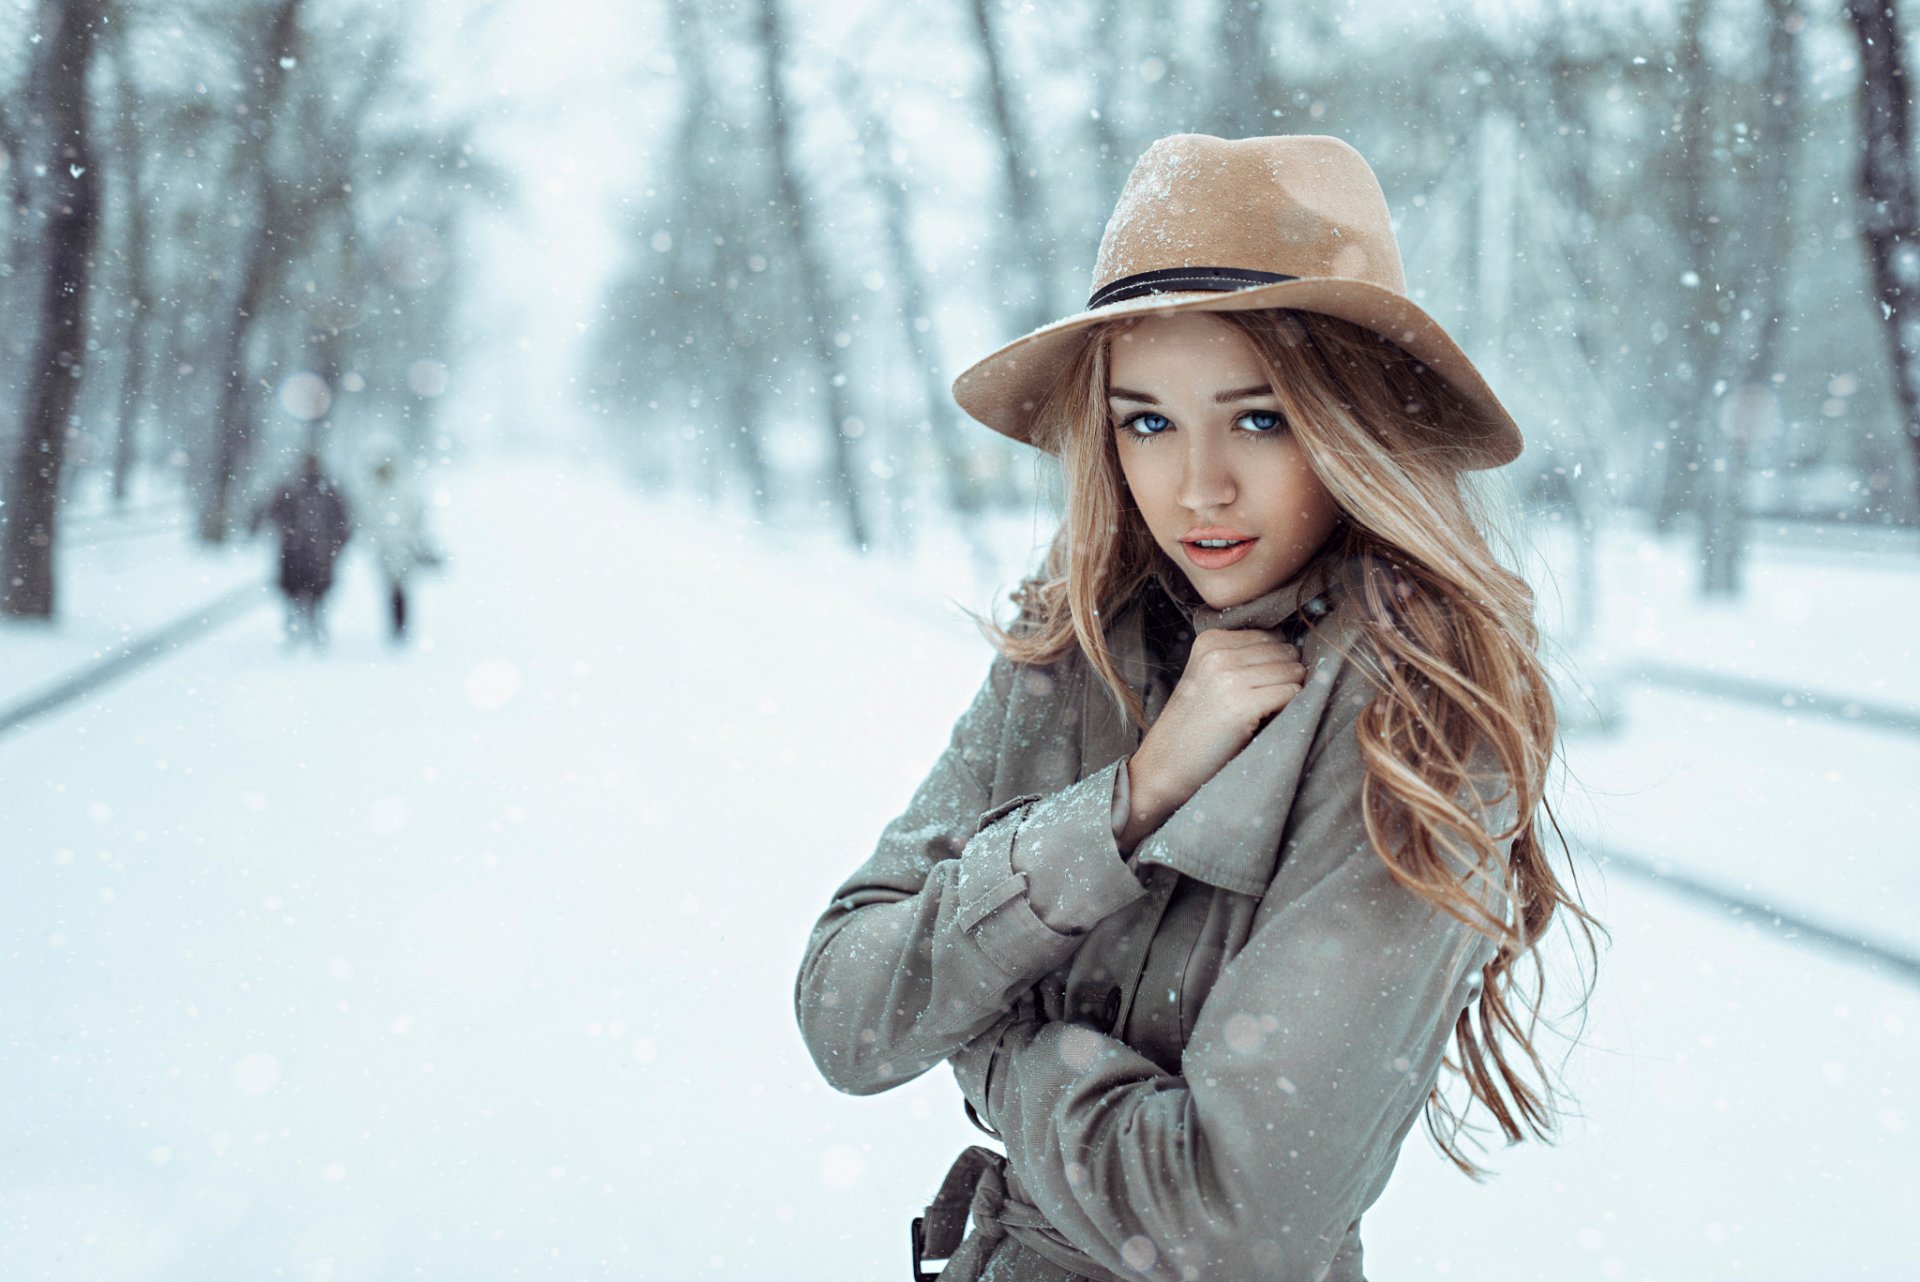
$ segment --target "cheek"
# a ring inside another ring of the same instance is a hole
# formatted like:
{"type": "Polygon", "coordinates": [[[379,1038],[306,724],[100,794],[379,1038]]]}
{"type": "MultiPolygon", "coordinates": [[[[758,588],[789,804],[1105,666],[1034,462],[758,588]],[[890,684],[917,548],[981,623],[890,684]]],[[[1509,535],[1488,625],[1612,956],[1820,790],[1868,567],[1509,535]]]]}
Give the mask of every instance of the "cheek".
{"type": "Polygon", "coordinates": [[[1327,490],[1316,478],[1305,487],[1301,505],[1303,511],[1309,513],[1311,522],[1317,530],[1330,527],[1339,515],[1338,505],[1327,490]]]}
{"type": "Polygon", "coordinates": [[[1134,504],[1152,527],[1156,528],[1160,513],[1165,507],[1165,488],[1150,461],[1141,458],[1138,450],[1130,452],[1122,448],[1119,453],[1121,475],[1134,504]]]}
{"type": "Polygon", "coordinates": [[[1306,533],[1320,533],[1331,527],[1338,515],[1337,504],[1302,456],[1296,451],[1288,451],[1291,455],[1281,475],[1274,478],[1273,493],[1281,497],[1275,516],[1306,533]]]}
{"type": "Polygon", "coordinates": [[[1139,456],[1151,451],[1136,451],[1132,466],[1123,466],[1120,473],[1127,481],[1127,491],[1140,515],[1135,517],[1146,530],[1146,536],[1169,552],[1180,535],[1188,531],[1172,491],[1179,485],[1179,478],[1167,479],[1165,468],[1156,468],[1152,462],[1139,456]]]}

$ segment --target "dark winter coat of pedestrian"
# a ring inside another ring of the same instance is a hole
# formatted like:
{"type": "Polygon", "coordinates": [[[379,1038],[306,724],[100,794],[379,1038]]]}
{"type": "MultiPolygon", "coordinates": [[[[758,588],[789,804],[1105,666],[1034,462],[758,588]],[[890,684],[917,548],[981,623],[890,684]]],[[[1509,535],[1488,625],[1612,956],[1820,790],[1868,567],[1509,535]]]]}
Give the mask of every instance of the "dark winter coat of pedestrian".
{"type": "Polygon", "coordinates": [[[1590,928],[1536,833],[1556,726],[1526,584],[1489,551],[1463,475],[1516,457],[1520,431],[1453,340],[1407,297],[1383,193],[1360,154],[1334,138],[1177,136],[1156,142],[1134,170],[1105,233],[1087,310],[1006,346],[960,376],[955,396],[982,423],[1061,457],[1068,508],[1043,573],[1023,586],[986,680],[930,775],[815,923],[796,982],[796,1016],[818,1068],[840,1090],[877,1093],[949,1061],[971,1116],[1004,1146],[963,1152],[915,1229],[913,1269],[944,1258],[946,1282],[1363,1280],[1360,1226],[1423,1110],[1440,1146],[1469,1170],[1448,1073],[1509,1139],[1549,1133],[1556,1100],[1531,1043],[1535,996],[1514,975],[1560,910],[1590,928]]]}
{"type": "Polygon", "coordinates": [[[257,532],[263,524],[276,528],[280,541],[278,585],[287,602],[286,639],[290,646],[306,640],[318,647],[325,644],[324,602],[333,585],[336,562],[353,529],[348,504],[325,471],[319,455],[310,453],[303,458],[299,472],[269,495],[254,511],[249,523],[249,532],[257,532]]]}

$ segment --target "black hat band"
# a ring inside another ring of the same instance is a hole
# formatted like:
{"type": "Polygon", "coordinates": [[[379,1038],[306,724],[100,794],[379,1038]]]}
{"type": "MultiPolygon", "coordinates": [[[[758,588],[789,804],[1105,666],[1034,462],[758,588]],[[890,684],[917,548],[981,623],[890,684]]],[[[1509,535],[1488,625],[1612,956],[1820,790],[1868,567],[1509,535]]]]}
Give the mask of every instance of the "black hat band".
{"type": "Polygon", "coordinates": [[[1143,272],[1117,279],[1094,293],[1087,304],[1088,310],[1151,294],[1188,291],[1230,292],[1299,278],[1291,275],[1230,267],[1183,267],[1143,272]]]}

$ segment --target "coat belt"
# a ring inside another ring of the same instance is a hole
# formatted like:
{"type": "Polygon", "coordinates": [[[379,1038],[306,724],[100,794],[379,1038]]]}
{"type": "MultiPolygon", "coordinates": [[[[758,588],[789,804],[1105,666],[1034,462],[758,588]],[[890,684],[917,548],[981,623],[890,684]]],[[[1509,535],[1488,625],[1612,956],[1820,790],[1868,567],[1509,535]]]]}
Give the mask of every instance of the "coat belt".
{"type": "Polygon", "coordinates": [[[1124,1281],[1060,1238],[1037,1208],[1008,1194],[1005,1156],[977,1144],[964,1150],[951,1166],[931,1204],[911,1224],[913,1282],[978,1282],[990,1253],[1007,1236],[1081,1278],[1097,1282],[1124,1281]],[[940,1274],[927,1274],[922,1266],[927,1260],[947,1261],[940,1274]],[[975,1227],[971,1237],[965,1232],[969,1219],[975,1227]]]}

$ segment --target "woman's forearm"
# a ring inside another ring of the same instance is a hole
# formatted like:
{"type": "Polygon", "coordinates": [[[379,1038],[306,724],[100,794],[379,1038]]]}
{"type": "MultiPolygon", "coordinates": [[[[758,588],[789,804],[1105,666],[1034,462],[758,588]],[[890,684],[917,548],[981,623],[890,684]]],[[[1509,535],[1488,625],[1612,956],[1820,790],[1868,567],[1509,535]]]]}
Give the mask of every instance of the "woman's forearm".
{"type": "Polygon", "coordinates": [[[1013,669],[1002,660],[956,726],[950,744],[902,814],[888,825],[870,859],[841,885],[811,934],[796,985],[796,1014],[804,1040],[825,1078],[840,1090],[869,1094],[901,1083],[943,1059],[998,1018],[1037,981],[1065,962],[1093,925],[1146,893],[1115,848],[1111,804],[1119,762],[1047,796],[1022,795],[993,804],[990,772],[981,768],[998,748],[1013,669]]]}

